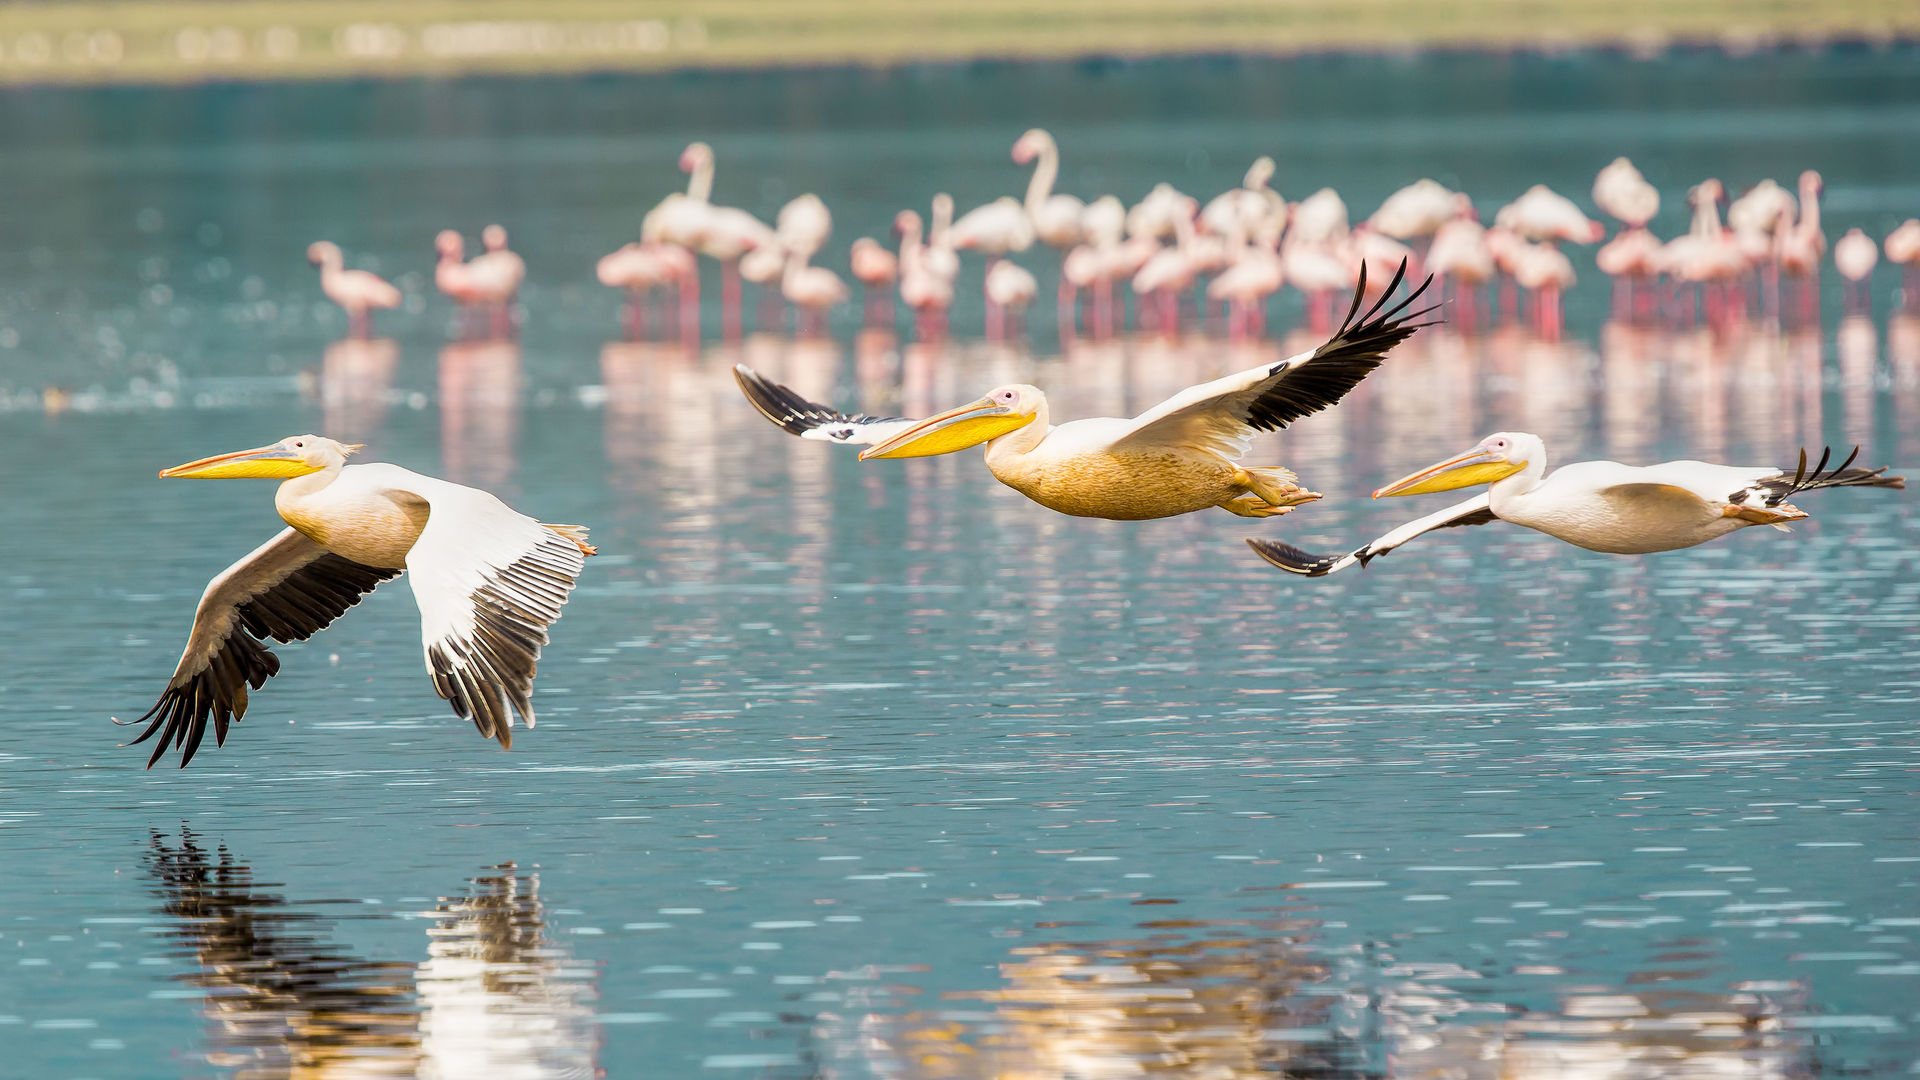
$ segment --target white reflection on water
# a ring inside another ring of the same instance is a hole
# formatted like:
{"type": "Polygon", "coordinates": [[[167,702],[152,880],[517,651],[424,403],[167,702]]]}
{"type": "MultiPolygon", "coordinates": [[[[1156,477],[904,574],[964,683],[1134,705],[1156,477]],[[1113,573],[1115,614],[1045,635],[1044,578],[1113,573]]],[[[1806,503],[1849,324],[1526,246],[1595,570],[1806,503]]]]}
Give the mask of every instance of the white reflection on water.
{"type": "Polygon", "coordinates": [[[178,921],[169,933],[199,969],[179,977],[202,990],[207,1028],[205,1062],[237,1080],[416,1077],[437,1080],[486,1076],[508,1080],[558,1080],[596,1076],[597,1038],[591,1010],[594,972],[550,939],[537,876],[505,864],[473,878],[465,894],[443,899],[418,917],[431,920],[424,963],[364,960],[331,941],[329,920],[300,909],[262,883],[223,846],[212,850],[185,828],[177,840],[155,834],[147,857],[162,913],[178,921]]]}
{"type": "MultiPolygon", "coordinates": [[[[1691,1077],[1785,1080],[1815,1075],[1812,1041],[1789,1018],[1806,1010],[1804,989],[1796,983],[1743,985],[1726,992],[1658,988],[1659,983],[1696,977],[1695,970],[1654,968],[1633,974],[1627,987],[1582,986],[1538,1007],[1465,995],[1482,975],[1454,964],[1398,963],[1383,944],[1332,952],[1323,946],[1318,921],[1302,918],[1207,922],[1168,918],[1140,923],[1136,938],[1015,945],[1000,966],[997,988],[945,993],[937,1006],[914,1006],[915,990],[877,972],[843,972],[850,1011],[822,1017],[829,1076],[869,1074],[894,1080],[1095,1080],[1153,1076],[1238,1080],[1275,1076],[1348,1080],[1388,1075],[1421,1080],[1655,1080],[1691,1077]]],[[[1661,957],[1667,963],[1709,965],[1716,955],[1704,941],[1679,941],[1661,957]]],[[[1565,975],[1559,969],[1535,967],[1529,976],[1565,975]]]]}

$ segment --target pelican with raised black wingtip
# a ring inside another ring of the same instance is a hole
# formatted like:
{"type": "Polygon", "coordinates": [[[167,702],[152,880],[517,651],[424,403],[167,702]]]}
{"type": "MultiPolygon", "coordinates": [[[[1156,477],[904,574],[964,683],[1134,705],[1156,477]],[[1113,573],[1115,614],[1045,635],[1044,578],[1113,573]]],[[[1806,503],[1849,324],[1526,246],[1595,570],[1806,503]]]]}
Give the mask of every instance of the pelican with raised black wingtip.
{"type": "Polygon", "coordinates": [[[1003,386],[972,402],[921,420],[852,416],[810,401],[740,365],[735,374],[745,395],[769,420],[802,437],[862,446],[861,459],[918,457],[951,453],[985,443],[987,468],[998,480],[1044,506],[1069,515],[1120,520],[1156,519],[1218,507],[1244,517],[1265,518],[1321,496],[1298,485],[1294,474],[1281,467],[1248,467],[1238,464],[1258,432],[1276,430],[1335,404],[1381,363],[1387,353],[1426,323],[1414,321],[1433,309],[1408,312],[1428,283],[1388,306],[1407,269],[1404,263],[1378,301],[1363,313],[1364,271],[1346,318],[1337,333],[1317,349],[1189,388],[1135,418],[1089,418],[1051,426],[1045,394],[1031,385],[1003,386]]]}
{"type": "Polygon", "coordinates": [[[1296,574],[1317,578],[1377,558],[1417,537],[1437,529],[1485,524],[1501,520],[1528,527],[1584,549],[1613,554],[1645,554],[1695,546],[1747,527],[1767,524],[1786,532],[1786,523],[1810,516],[1787,501],[1799,493],[1833,487],[1904,488],[1904,477],[1885,476],[1886,468],[1852,468],[1859,448],[1830,470],[1830,448],[1811,469],[1804,449],[1795,468],[1738,467],[1685,459],[1638,467],[1611,461],[1578,461],[1546,474],[1547,454],[1543,439],[1530,433],[1498,432],[1466,452],[1430,466],[1373,492],[1374,498],[1419,494],[1489,484],[1487,492],[1397,528],[1351,552],[1317,556],[1284,544],[1250,538],[1247,543],[1269,564],[1296,574]]]}
{"type": "Polygon", "coordinates": [[[514,713],[531,729],[535,719],[530,697],[538,657],[587,557],[595,552],[581,526],[541,524],[487,493],[383,463],[345,465],[359,447],[303,434],[267,446],[203,459],[160,471],[160,478],[279,478],[274,505],[289,527],[213,579],[201,598],[183,656],[157,704],[135,722],[149,725],[134,744],[160,734],[149,768],[171,747],[180,749],[182,768],[192,759],[210,723],[218,745],[247,709],[249,688],[259,689],[280,667],[263,640],[302,641],[334,621],[380,583],[408,570],[421,615],[427,669],[437,692],[485,735],[510,748],[514,713]]]}

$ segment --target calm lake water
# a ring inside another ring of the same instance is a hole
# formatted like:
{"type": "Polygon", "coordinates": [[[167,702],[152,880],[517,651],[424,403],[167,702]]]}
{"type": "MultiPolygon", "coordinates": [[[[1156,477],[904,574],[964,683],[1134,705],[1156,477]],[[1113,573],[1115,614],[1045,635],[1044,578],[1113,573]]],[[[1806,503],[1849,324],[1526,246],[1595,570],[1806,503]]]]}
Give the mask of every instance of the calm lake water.
{"type": "MultiPolygon", "coordinates": [[[[1059,415],[1129,414],[1188,384],[1313,343],[1286,335],[1298,302],[1276,304],[1275,343],[1058,343],[1044,298],[1029,343],[915,344],[841,314],[825,342],[761,335],[694,348],[618,341],[619,299],[593,283],[592,266],[671,187],[679,146],[709,136],[720,158],[716,197],[763,213],[815,189],[838,215],[834,249],[944,188],[965,208],[1022,185],[1006,147],[1031,122],[1060,135],[1069,190],[1136,197],[1159,178],[1208,197],[1269,151],[1290,197],[1330,183],[1363,215],[1391,189],[1429,172],[1495,206],[1539,180],[1583,198],[1597,167],[1628,152],[1667,193],[1659,229],[1679,228],[1686,183],[1825,172],[1830,237],[1857,223],[1879,235],[1920,205],[1920,54],[1910,49],[1748,57],[1364,58],[1073,66],[1,94],[0,488],[7,510],[0,720],[0,1077],[1363,1077],[1900,1075],[1920,1065],[1919,521],[1910,492],[1822,491],[1792,536],[1754,528],[1700,549],[1634,559],[1589,554],[1506,525],[1430,536],[1364,571],[1307,582],[1268,569],[1240,541],[1261,534],[1319,551],[1355,543],[1438,504],[1364,493],[1500,428],[1539,432],[1560,459],[1684,457],[1786,465],[1801,445],[1860,443],[1872,463],[1920,468],[1920,319],[1888,316],[1896,278],[1882,270],[1872,315],[1805,332],[1677,333],[1602,324],[1607,291],[1583,255],[1567,342],[1424,332],[1338,408],[1261,442],[1250,461],[1287,463],[1327,499],[1266,523],[1210,513],[1145,524],[1065,519],[992,482],[976,456],[871,464],[767,425],[732,387],[739,360],[841,406],[914,414],[1018,378],[1045,386],[1059,415]],[[500,752],[430,693],[408,587],[390,584],[286,661],[225,747],[153,772],[106,717],[141,713],[166,682],[205,581],[278,527],[268,483],[162,484],[157,468],[310,430],[369,444],[365,455],[490,488],[541,519],[588,523],[598,546],[540,671],[540,726],[500,752]],[[451,310],[430,288],[431,233],[501,219],[532,267],[519,343],[450,343],[451,310]],[[301,252],[322,236],[405,283],[413,299],[373,344],[347,343],[301,252]]],[[[954,322],[968,339],[980,325],[973,265],[954,322]]]]}

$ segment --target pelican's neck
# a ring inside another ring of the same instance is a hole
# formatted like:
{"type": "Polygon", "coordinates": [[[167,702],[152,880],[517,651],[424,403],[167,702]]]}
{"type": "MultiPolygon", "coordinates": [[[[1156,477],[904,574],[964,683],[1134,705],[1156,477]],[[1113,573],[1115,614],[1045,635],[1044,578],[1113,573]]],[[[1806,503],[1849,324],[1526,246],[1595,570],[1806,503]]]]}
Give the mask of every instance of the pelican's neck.
{"type": "Polygon", "coordinates": [[[996,466],[1009,463],[1037,448],[1046,437],[1050,427],[1048,406],[1042,397],[1030,421],[1021,427],[988,441],[986,452],[986,459],[990,471],[994,471],[996,466]]]}
{"type": "Polygon", "coordinates": [[[1524,468],[1519,472],[1496,482],[1489,487],[1490,505],[1496,514],[1505,517],[1502,508],[1522,499],[1538,487],[1546,472],[1546,452],[1542,449],[1530,455],[1524,468]]]}
{"type": "Polygon", "coordinates": [[[335,462],[316,472],[283,481],[276,490],[275,503],[282,517],[292,524],[293,520],[288,515],[289,511],[327,487],[338,478],[344,466],[344,462],[335,462]]]}
{"type": "Polygon", "coordinates": [[[689,199],[701,203],[709,203],[714,171],[714,161],[710,154],[701,157],[691,175],[687,193],[689,199]]]}
{"type": "Polygon", "coordinates": [[[1050,193],[1058,172],[1058,153],[1056,145],[1049,139],[1042,142],[1038,155],[1038,161],[1025,195],[1025,207],[1030,215],[1037,214],[1050,193]]]}

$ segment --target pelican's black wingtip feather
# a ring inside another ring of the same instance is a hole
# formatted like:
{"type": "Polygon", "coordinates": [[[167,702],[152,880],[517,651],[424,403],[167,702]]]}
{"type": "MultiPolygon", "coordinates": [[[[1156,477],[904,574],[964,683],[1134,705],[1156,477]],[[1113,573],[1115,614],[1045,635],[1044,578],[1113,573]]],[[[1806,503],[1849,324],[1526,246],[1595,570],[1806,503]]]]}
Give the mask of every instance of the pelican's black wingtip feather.
{"type": "Polygon", "coordinates": [[[845,422],[854,419],[828,406],[808,400],[784,385],[774,382],[743,364],[736,364],[734,371],[736,381],[746,398],[763,416],[790,433],[798,435],[826,423],[845,422]]]}
{"type": "Polygon", "coordinates": [[[1255,538],[1246,538],[1246,542],[1253,551],[1269,564],[1279,569],[1304,577],[1324,577],[1344,555],[1321,556],[1311,554],[1287,544],[1255,538]]]}
{"type": "Polygon", "coordinates": [[[1904,489],[1905,484],[1903,476],[1885,476],[1888,466],[1874,468],[1854,467],[1861,448],[1856,445],[1843,461],[1831,468],[1827,467],[1832,458],[1832,447],[1824,447],[1818,462],[1809,468],[1809,453],[1804,447],[1799,451],[1798,464],[1791,472],[1783,469],[1773,476],[1761,479],[1754,486],[1732,494],[1735,500],[1745,497],[1757,488],[1764,491],[1766,506],[1778,506],[1799,493],[1833,487],[1876,487],[1904,489]]]}

